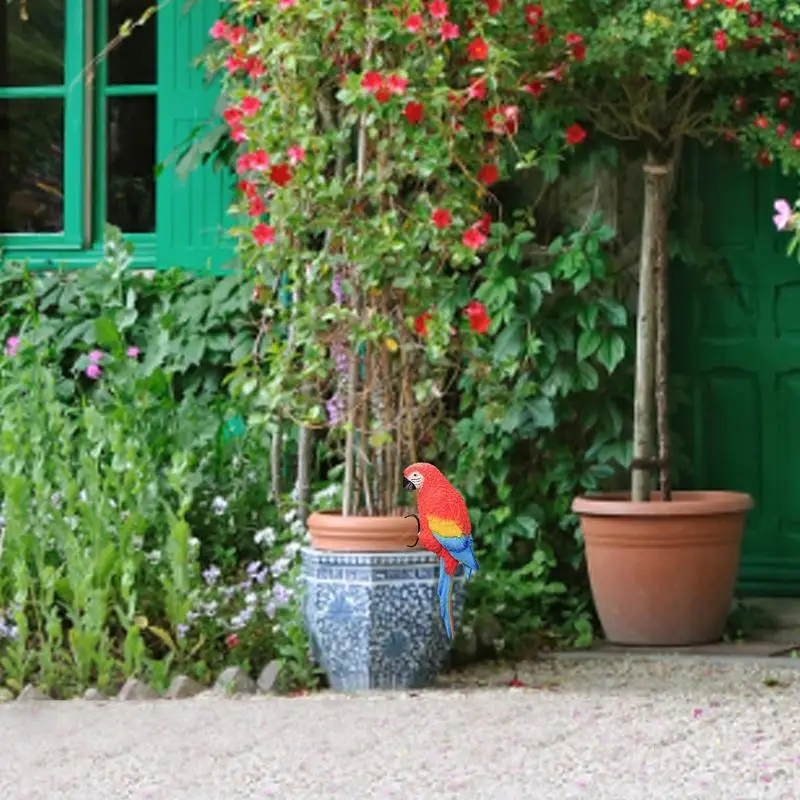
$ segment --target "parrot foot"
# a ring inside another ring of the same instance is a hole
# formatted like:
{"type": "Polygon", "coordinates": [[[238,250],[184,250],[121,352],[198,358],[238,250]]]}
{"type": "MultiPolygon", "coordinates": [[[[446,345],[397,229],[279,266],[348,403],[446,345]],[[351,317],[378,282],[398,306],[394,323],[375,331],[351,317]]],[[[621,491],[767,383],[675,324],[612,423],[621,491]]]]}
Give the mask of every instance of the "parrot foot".
{"type": "Polygon", "coordinates": [[[419,540],[419,534],[421,529],[421,525],[420,520],[417,514],[413,513],[407,514],[404,518],[414,517],[416,520],[418,529],[415,542],[411,545],[407,545],[408,548],[413,548],[418,544],[419,540]]]}

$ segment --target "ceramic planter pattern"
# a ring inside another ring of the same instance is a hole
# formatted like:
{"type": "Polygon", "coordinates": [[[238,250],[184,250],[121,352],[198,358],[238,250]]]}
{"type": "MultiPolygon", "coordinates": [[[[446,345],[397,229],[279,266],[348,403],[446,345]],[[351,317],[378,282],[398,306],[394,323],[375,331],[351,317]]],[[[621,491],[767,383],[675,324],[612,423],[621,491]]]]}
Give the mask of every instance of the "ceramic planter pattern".
{"type": "MultiPolygon", "coordinates": [[[[307,548],[302,551],[302,571],[304,587],[303,611],[315,658],[327,675],[333,689],[348,692],[373,689],[403,689],[424,687],[433,683],[451,649],[439,613],[437,592],[438,558],[427,552],[350,553],[325,551],[307,548]]],[[[454,588],[454,615],[458,624],[464,604],[464,578],[459,569],[454,588]]]]}

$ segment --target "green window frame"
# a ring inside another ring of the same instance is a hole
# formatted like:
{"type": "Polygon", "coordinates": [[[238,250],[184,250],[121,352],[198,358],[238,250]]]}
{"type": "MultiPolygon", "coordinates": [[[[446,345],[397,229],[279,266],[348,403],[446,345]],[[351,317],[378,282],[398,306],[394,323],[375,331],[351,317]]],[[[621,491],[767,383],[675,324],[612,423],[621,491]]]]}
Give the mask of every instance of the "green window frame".
{"type": "MultiPolygon", "coordinates": [[[[204,164],[184,179],[176,173],[174,155],[193,129],[211,117],[219,99],[216,87],[208,84],[202,71],[193,64],[208,42],[208,29],[221,12],[221,0],[197,0],[188,10],[181,0],[163,4],[147,24],[156,26],[156,63],[154,83],[109,83],[109,57],[100,57],[118,31],[109,29],[108,0],[66,0],[63,86],[0,88],[0,98],[64,97],[63,233],[0,233],[0,260],[24,260],[36,268],[92,266],[102,258],[109,175],[107,168],[108,105],[118,99],[152,97],[155,103],[155,164],[166,164],[155,179],[155,223],[153,232],[122,232],[135,245],[134,267],[145,269],[180,267],[196,271],[224,272],[234,253],[233,242],[226,236],[227,214],[234,178],[228,173],[204,164]]],[[[121,47],[136,47],[137,30],[121,47]]]]}

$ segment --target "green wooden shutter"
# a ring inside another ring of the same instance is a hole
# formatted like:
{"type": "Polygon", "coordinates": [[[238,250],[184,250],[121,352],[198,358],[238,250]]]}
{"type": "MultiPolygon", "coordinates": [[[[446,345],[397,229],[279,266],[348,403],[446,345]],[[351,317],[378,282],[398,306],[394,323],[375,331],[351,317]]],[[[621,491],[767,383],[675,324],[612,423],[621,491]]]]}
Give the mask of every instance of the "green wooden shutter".
{"type": "Polygon", "coordinates": [[[184,2],[163,3],[159,11],[158,90],[158,111],[157,156],[159,163],[170,162],[159,176],[157,186],[157,258],[159,269],[177,266],[194,271],[220,271],[234,256],[233,240],[224,233],[232,223],[227,217],[227,209],[231,199],[231,176],[223,170],[215,171],[210,163],[198,167],[186,177],[175,173],[176,152],[197,125],[210,118],[218,98],[217,86],[207,82],[205,72],[194,63],[209,41],[208,30],[221,13],[220,0],[198,0],[187,9],[184,2]]]}

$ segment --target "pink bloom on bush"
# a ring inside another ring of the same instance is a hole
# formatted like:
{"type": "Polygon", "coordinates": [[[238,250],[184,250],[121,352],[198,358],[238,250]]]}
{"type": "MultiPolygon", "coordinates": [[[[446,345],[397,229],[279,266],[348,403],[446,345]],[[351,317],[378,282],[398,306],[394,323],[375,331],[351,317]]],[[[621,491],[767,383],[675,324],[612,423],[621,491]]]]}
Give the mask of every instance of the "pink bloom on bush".
{"type": "Polygon", "coordinates": [[[407,78],[395,75],[390,75],[387,80],[387,86],[391,93],[401,95],[405,93],[409,82],[407,78]]]}
{"type": "Polygon", "coordinates": [[[218,18],[209,30],[209,35],[216,40],[226,38],[230,32],[230,26],[224,21],[218,18]]]}
{"type": "Polygon", "coordinates": [[[140,351],[138,347],[134,346],[127,347],[126,355],[132,359],[136,359],[140,355],[140,351]]]}
{"type": "Polygon", "coordinates": [[[777,199],[774,203],[774,209],[776,213],[773,217],[773,221],[777,230],[782,231],[786,230],[790,225],[793,215],[792,209],[788,202],[784,199],[777,199]]]}
{"type": "Polygon", "coordinates": [[[301,147],[297,145],[293,145],[288,148],[287,153],[290,163],[293,166],[305,160],[305,150],[301,147]]]}
{"type": "Polygon", "coordinates": [[[282,10],[286,10],[296,5],[297,0],[279,0],[279,8],[282,10]]]}
{"type": "Polygon", "coordinates": [[[245,117],[252,117],[257,113],[261,106],[261,100],[254,96],[248,94],[242,101],[240,106],[242,113],[245,117]]]}
{"type": "Polygon", "coordinates": [[[253,237],[257,244],[262,246],[275,243],[275,227],[269,226],[265,223],[261,222],[254,226],[252,233],[253,237]]]}
{"type": "Polygon", "coordinates": [[[463,244],[470,249],[477,250],[487,241],[487,237],[478,227],[474,226],[465,231],[462,238],[463,244]]]}
{"type": "Polygon", "coordinates": [[[85,373],[87,377],[93,380],[96,380],[100,378],[102,374],[102,370],[98,363],[90,363],[85,369],[85,373]]]}
{"type": "Polygon", "coordinates": [[[421,15],[417,14],[411,14],[407,19],[405,23],[405,27],[409,32],[416,33],[420,31],[423,25],[423,21],[421,15]]]}
{"type": "Polygon", "coordinates": [[[443,42],[456,39],[460,36],[460,29],[458,25],[449,21],[445,21],[441,26],[439,31],[441,40],[443,42]]]}
{"type": "Polygon", "coordinates": [[[91,364],[98,364],[103,359],[105,354],[101,351],[97,350],[94,350],[89,353],[88,359],[91,364]]]}
{"type": "Polygon", "coordinates": [[[433,0],[428,7],[429,12],[431,16],[437,19],[443,19],[447,17],[449,9],[448,8],[448,4],[443,0],[433,0]]]}
{"type": "Polygon", "coordinates": [[[17,336],[12,336],[7,339],[5,350],[5,355],[12,358],[16,356],[21,342],[20,338],[17,336]]]}

